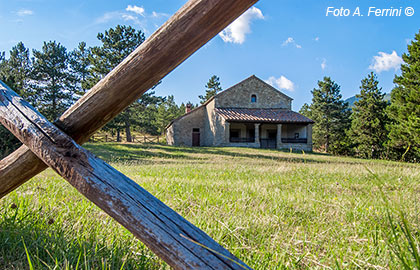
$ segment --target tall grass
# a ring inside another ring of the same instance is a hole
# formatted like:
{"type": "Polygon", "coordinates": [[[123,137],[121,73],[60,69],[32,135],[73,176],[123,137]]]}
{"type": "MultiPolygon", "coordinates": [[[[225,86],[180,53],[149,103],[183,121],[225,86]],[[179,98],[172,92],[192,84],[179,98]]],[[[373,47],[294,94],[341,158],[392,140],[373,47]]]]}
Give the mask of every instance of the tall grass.
{"type": "MultiPolygon", "coordinates": [[[[414,251],[418,250],[418,212],[420,184],[420,170],[418,165],[384,161],[351,159],[306,153],[294,153],[271,150],[232,148],[187,148],[148,144],[108,144],[87,144],[89,149],[141,185],[204,231],[252,267],[256,269],[401,269],[407,265],[412,268],[418,267],[414,251]],[[402,217],[397,211],[391,210],[394,206],[401,206],[405,213],[402,217]],[[369,171],[370,169],[382,182],[381,187],[369,171]],[[387,200],[387,204],[382,200],[381,189],[387,200]]],[[[82,196],[51,170],[47,170],[0,201],[0,269],[29,269],[29,257],[34,269],[168,269],[167,265],[160,260],[128,232],[82,196]]]]}

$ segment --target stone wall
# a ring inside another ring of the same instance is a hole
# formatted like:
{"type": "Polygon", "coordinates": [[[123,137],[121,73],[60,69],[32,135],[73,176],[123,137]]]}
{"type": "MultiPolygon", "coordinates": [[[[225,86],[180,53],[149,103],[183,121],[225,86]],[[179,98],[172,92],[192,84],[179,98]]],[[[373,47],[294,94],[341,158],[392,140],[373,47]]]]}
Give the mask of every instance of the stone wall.
{"type": "Polygon", "coordinates": [[[175,126],[171,125],[166,129],[166,143],[169,145],[175,145],[174,136],[174,127],[175,126]]]}
{"type": "Polygon", "coordinates": [[[295,138],[295,133],[299,133],[299,138],[308,138],[307,135],[307,125],[305,124],[283,124],[282,127],[282,138],[295,138]]]}
{"type": "Polygon", "coordinates": [[[293,143],[282,143],[281,145],[281,149],[292,149],[294,151],[299,151],[303,150],[307,152],[311,152],[312,150],[312,146],[311,144],[293,143]]]}
{"type": "Polygon", "coordinates": [[[292,99],[254,76],[253,76],[220,93],[215,99],[215,106],[218,108],[276,108],[291,109],[291,103],[292,99]],[[256,103],[251,102],[251,96],[256,94],[256,103]]]}
{"type": "Polygon", "coordinates": [[[200,131],[200,146],[204,146],[206,143],[206,133],[204,123],[205,111],[205,107],[199,107],[175,121],[173,123],[167,130],[166,133],[167,142],[169,145],[192,146],[192,132],[194,128],[198,128],[200,131]]]}

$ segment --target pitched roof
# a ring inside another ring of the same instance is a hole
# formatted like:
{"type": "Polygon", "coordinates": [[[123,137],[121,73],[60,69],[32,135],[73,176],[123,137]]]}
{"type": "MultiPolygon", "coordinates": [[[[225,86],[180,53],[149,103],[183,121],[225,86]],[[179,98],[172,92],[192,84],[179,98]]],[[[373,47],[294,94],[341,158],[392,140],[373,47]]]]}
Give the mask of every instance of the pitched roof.
{"type": "Polygon", "coordinates": [[[233,122],[237,121],[248,122],[261,122],[284,123],[314,123],[314,121],[296,112],[290,110],[280,109],[259,109],[237,108],[216,108],[215,111],[220,115],[227,121],[231,121],[233,122]]]}
{"type": "Polygon", "coordinates": [[[258,81],[270,89],[278,93],[285,98],[289,100],[293,100],[294,99],[290,97],[280,91],[271,85],[254,75],[251,75],[251,76],[232,86],[213,97],[215,97],[223,95],[226,93],[227,93],[232,89],[236,88],[238,86],[247,82],[248,81],[252,80],[256,80],[258,81]]]}
{"type": "Polygon", "coordinates": [[[294,100],[291,98],[269,84],[254,75],[251,75],[251,76],[232,86],[225,90],[224,90],[208,99],[208,100],[199,106],[195,108],[189,112],[183,115],[182,115],[175,119],[170,122],[165,128],[166,129],[171,126],[174,122],[179,120],[183,118],[185,116],[195,112],[196,111],[205,106],[217,97],[218,97],[239,85],[251,80],[255,79],[265,84],[266,86],[279,93],[286,98],[290,100],[294,100]]]}

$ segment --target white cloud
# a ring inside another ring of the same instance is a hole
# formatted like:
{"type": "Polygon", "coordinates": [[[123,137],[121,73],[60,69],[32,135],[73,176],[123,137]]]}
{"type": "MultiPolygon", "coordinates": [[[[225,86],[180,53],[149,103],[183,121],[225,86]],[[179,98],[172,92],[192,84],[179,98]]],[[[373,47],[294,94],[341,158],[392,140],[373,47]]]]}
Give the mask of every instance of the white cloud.
{"type": "Polygon", "coordinates": [[[299,49],[303,47],[302,46],[296,43],[296,42],[293,37],[288,37],[282,44],[282,46],[286,46],[290,44],[294,45],[295,47],[299,49]]]}
{"type": "Polygon", "coordinates": [[[383,71],[387,71],[391,69],[397,70],[403,62],[403,59],[399,56],[397,55],[396,51],[394,51],[390,54],[388,54],[384,52],[378,52],[378,56],[373,56],[372,64],[369,67],[369,69],[373,70],[378,73],[380,73],[383,71]]]}
{"type": "Polygon", "coordinates": [[[117,18],[121,18],[122,17],[122,13],[118,12],[108,12],[103,15],[95,20],[96,23],[105,23],[109,21],[117,18]]]}
{"type": "Polygon", "coordinates": [[[131,21],[136,21],[138,20],[137,17],[130,15],[126,14],[122,14],[122,18],[126,21],[133,20],[131,21]]]}
{"type": "Polygon", "coordinates": [[[126,9],[126,11],[130,11],[140,15],[144,16],[145,10],[143,7],[141,7],[133,5],[128,5],[126,9]]]}
{"type": "Polygon", "coordinates": [[[159,18],[164,17],[168,18],[171,16],[169,15],[170,14],[164,13],[153,11],[151,16],[154,18],[159,18]]]}
{"type": "Polygon", "coordinates": [[[318,42],[320,39],[318,36],[313,39],[318,42]]]}
{"type": "Polygon", "coordinates": [[[249,9],[219,34],[223,41],[226,42],[241,44],[245,41],[245,35],[251,33],[250,23],[254,19],[265,19],[260,9],[252,7],[249,9]]]}
{"type": "Polygon", "coordinates": [[[295,42],[293,38],[292,37],[288,37],[283,43],[282,46],[285,46],[291,43],[294,43],[295,42]]]}
{"type": "Polygon", "coordinates": [[[326,62],[327,62],[325,58],[323,58],[321,62],[321,66],[322,70],[326,70],[325,69],[327,65],[326,62]]]}
{"type": "Polygon", "coordinates": [[[33,15],[34,12],[32,10],[26,9],[19,9],[21,10],[17,11],[17,15],[21,17],[27,16],[29,15],[33,15]]]}
{"type": "Polygon", "coordinates": [[[106,23],[113,20],[117,20],[132,21],[137,24],[140,25],[141,25],[139,18],[130,14],[125,13],[123,12],[115,11],[113,12],[108,12],[103,15],[95,20],[95,23],[99,24],[106,23]]]}
{"type": "Polygon", "coordinates": [[[266,82],[274,87],[278,87],[277,88],[286,90],[290,91],[294,91],[295,87],[293,82],[282,75],[278,78],[276,78],[273,76],[270,77],[266,82]]]}

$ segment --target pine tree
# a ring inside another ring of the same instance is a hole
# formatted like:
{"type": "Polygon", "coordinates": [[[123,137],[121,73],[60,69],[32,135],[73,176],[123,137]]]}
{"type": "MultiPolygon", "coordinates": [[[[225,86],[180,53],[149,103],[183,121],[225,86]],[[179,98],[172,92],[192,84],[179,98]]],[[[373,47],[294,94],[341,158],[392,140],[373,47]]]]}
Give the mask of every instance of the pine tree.
{"type": "Polygon", "coordinates": [[[305,108],[311,119],[315,121],[313,129],[313,140],[315,148],[324,148],[325,152],[336,154],[343,154],[348,152],[348,137],[345,135],[350,126],[350,111],[348,108],[348,104],[343,101],[340,92],[340,86],[328,77],[324,77],[323,81],[318,81],[318,89],[313,89],[312,94],[313,94],[312,103],[309,108],[305,108]]]}
{"type": "Polygon", "coordinates": [[[3,81],[16,92],[28,101],[32,101],[33,94],[29,86],[30,75],[32,70],[32,62],[31,62],[29,49],[26,48],[22,42],[20,42],[10,50],[10,55],[9,59],[5,59],[3,53],[3,63],[0,64],[0,79],[3,81]]]}
{"type": "Polygon", "coordinates": [[[204,95],[199,95],[200,103],[202,104],[204,103],[212,97],[222,91],[220,80],[216,75],[213,75],[209,80],[205,86],[206,90],[206,94],[203,96],[204,95]]]}
{"type": "MultiPolygon", "coordinates": [[[[104,77],[115,67],[121,62],[145,40],[144,33],[129,26],[124,26],[118,25],[114,28],[111,28],[103,33],[99,33],[97,37],[102,44],[90,49],[89,61],[90,65],[90,78],[89,76],[83,86],[87,89],[93,87],[98,81],[104,77]]],[[[143,106],[138,105],[139,101],[136,101],[125,110],[106,125],[105,129],[111,129],[116,130],[117,138],[122,130],[125,130],[126,134],[126,141],[132,142],[131,131],[133,123],[136,122],[135,115],[137,110],[143,106]]]]}
{"type": "Polygon", "coordinates": [[[90,73],[89,69],[90,67],[90,63],[89,59],[90,51],[86,46],[86,42],[80,42],[77,48],[73,50],[70,54],[70,65],[73,73],[76,78],[77,82],[76,87],[78,95],[83,95],[86,91],[90,89],[88,82],[90,78],[90,73]]]}
{"type": "Polygon", "coordinates": [[[394,78],[394,82],[396,86],[391,93],[391,103],[388,112],[392,122],[389,126],[390,134],[389,133],[390,144],[397,152],[399,157],[404,160],[418,161],[420,157],[420,32],[415,35],[414,40],[407,46],[408,52],[403,54],[402,57],[404,62],[401,66],[401,75],[394,78]]]}
{"type": "Polygon", "coordinates": [[[70,60],[69,55],[65,47],[54,41],[44,42],[44,44],[41,51],[33,50],[34,57],[31,86],[36,91],[36,100],[39,111],[51,121],[55,120],[60,115],[75,101],[76,97],[74,96],[76,79],[71,72],[69,68],[70,60]]]}
{"type": "Polygon", "coordinates": [[[165,102],[161,103],[158,107],[158,109],[156,115],[156,120],[155,125],[157,126],[159,134],[163,134],[165,130],[165,128],[171,121],[184,114],[185,112],[185,104],[183,108],[183,109],[177,106],[174,100],[174,97],[175,96],[171,95],[166,98],[165,102]]]}
{"type": "Polygon", "coordinates": [[[382,88],[377,87],[379,83],[375,74],[372,71],[368,76],[361,81],[360,94],[356,95],[357,100],[354,105],[352,116],[351,128],[349,135],[355,145],[356,153],[362,157],[367,158],[379,158],[384,157],[384,145],[387,139],[388,134],[386,127],[388,120],[386,113],[387,102],[384,99],[385,94],[381,92],[382,88]]]}
{"type": "MultiPolygon", "coordinates": [[[[28,84],[29,82],[29,77],[32,67],[30,57],[29,49],[26,48],[22,42],[20,42],[10,50],[10,56],[7,60],[4,53],[0,53],[0,79],[20,95],[28,101],[34,104],[34,97],[28,84]]],[[[13,151],[21,145],[20,141],[13,136],[7,129],[0,125],[0,159],[13,151]]]]}
{"type": "MultiPolygon", "coordinates": [[[[0,159],[2,159],[14,150],[20,145],[20,141],[15,138],[11,132],[10,132],[4,127],[0,124],[0,159]]],[[[1,53],[0,54],[0,80],[11,86],[10,82],[7,81],[8,75],[7,61],[5,57],[5,53],[3,52],[1,53]]]]}

